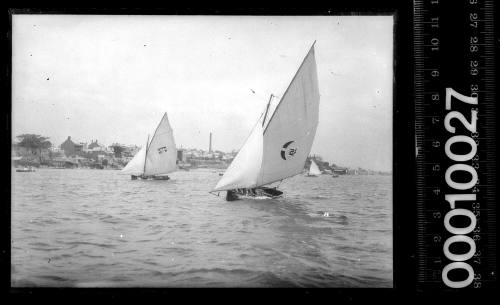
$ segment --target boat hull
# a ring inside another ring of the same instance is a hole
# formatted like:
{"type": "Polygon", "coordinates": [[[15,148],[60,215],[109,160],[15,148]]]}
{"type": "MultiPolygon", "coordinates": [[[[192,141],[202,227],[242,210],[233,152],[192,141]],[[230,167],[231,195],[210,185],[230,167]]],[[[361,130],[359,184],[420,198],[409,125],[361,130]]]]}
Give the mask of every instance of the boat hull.
{"type": "Polygon", "coordinates": [[[154,177],[148,179],[157,180],[170,180],[169,176],[152,176],[154,177]]]}
{"type": "Polygon", "coordinates": [[[278,198],[282,196],[283,192],[278,190],[275,188],[261,187],[263,188],[249,189],[242,189],[228,190],[226,198],[227,201],[232,201],[242,199],[269,199],[278,198]]]}
{"type": "Polygon", "coordinates": [[[131,178],[131,180],[139,180],[137,179],[144,180],[170,180],[169,176],[136,176],[132,175],[131,178]]]}
{"type": "Polygon", "coordinates": [[[35,170],[33,169],[16,169],[16,172],[35,172],[35,170]]]}

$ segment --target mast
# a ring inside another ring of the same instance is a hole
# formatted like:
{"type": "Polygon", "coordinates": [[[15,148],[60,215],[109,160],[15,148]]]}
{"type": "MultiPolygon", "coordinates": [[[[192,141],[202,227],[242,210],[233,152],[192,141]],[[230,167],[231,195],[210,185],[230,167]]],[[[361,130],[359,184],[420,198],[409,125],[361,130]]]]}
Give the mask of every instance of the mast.
{"type": "Polygon", "coordinates": [[[146,146],[146,150],[144,162],[143,174],[145,173],[146,165],[147,155],[148,151],[149,135],[148,133],[148,136],[146,146]]]}
{"type": "Polygon", "coordinates": [[[271,99],[272,101],[273,93],[272,95],[271,93],[270,98],[267,105],[266,112],[265,112],[262,124],[263,128],[264,126],[267,115],[270,105],[271,99]]]}
{"type": "Polygon", "coordinates": [[[261,113],[262,124],[256,124],[240,150],[213,190],[219,191],[240,188],[257,187],[269,184],[296,175],[303,170],[305,160],[310,151],[318,123],[319,101],[318,83],[313,44],[292,79],[285,92],[274,109],[270,109],[270,104],[274,95],[271,94],[265,111],[261,113]],[[286,143],[296,143],[288,149],[286,143]],[[288,153],[285,158],[282,153],[288,153]]]}

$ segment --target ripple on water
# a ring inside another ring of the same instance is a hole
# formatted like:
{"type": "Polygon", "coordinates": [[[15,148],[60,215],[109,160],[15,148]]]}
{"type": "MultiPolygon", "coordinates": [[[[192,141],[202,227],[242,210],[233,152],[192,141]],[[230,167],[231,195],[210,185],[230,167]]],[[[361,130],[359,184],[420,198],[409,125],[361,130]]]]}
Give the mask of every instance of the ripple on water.
{"type": "Polygon", "coordinates": [[[213,196],[207,193],[220,178],[219,174],[201,170],[174,172],[169,182],[131,181],[128,176],[119,176],[117,171],[39,169],[29,180],[13,173],[12,214],[12,283],[19,287],[24,286],[119,287],[123,286],[154,287],[218,287],[222,286],[247,287],[388,287],[392,282],[392,244],[391,240],[392,198],[392,177],[346,176],[336,179],[326,176],[313,179],[297,176],[285,180],[279,187],[286,193],[283,198],[272,200],[245,200],[226,202],[223,197],[213,196]],[[324,212],[329,212],[329,217],[323,217],[324,212]]]}
{"type": "Polygon", "coordinates": [[[117,247],[114,245],[110,244],[98,243],[82,241],[67,241],[69,242],[65,242],[65,244],[75,246],[81,246],[88,245],[106,249],[114,249],[117,247]]]}

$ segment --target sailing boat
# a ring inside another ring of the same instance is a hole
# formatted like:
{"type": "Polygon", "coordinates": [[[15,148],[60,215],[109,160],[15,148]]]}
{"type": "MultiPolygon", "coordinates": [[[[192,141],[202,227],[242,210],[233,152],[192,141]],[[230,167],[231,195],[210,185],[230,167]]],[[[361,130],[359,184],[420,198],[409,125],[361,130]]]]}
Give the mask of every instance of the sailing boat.
{"type": "Polygon", "coordinates": [[[138,179],[136,178],[159,180],[166,180],[170,179],[167,174],[176,170],[176,163],[177,153],[173,136],[173,131],[168,120],[167,114],[166,112],[156,129],[151,141],[149,141],[149,135],[145,147],[144,145],[128,164],[122,169],[121,174],[131,174],[132,181],[138,179]]]}
{"type": "Polygon", "coordinates": [[[281,196],[283,192],[274,187],[265,186],[296,175],[302,172],[306,159],[310,152],[316,131],[319,113],[319,92],[314,47],[314,42],[275,109],[272,115],[268,115],[272,94],[264,113],[260,117],[244,144],[212,192],[227,191],[226,200],[231,201],[243,197],[255,198],[256,197],[273,198],[281,196]]]}
{"type": "Polygon", "coordinates": [[[308,174],[306,175],[309,177],[316,177],[322,174],[318,166],[312,158],[308,174]]]}

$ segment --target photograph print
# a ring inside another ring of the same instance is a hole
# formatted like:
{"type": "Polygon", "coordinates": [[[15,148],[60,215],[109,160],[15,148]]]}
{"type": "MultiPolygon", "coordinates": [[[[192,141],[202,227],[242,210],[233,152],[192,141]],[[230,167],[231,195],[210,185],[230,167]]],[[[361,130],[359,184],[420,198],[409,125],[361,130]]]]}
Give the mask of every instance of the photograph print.
{"type": "Polygon", "coordinates": [[[12,46],[11,139],[11,287],[155,287],[274,287],[393,288],[393,109],[394,15],[283,16],[179,15],[141,15],[43,14],[13,13],[11,27],[12,46]]]}

